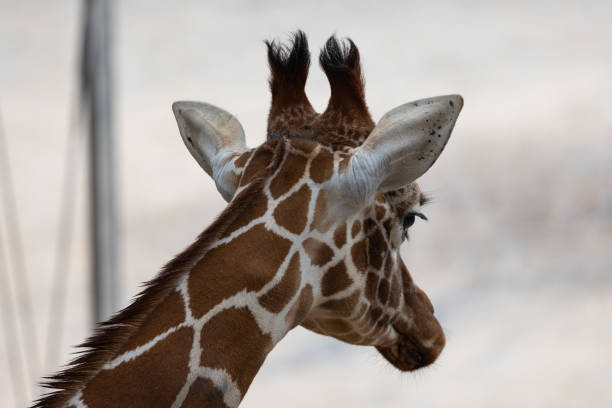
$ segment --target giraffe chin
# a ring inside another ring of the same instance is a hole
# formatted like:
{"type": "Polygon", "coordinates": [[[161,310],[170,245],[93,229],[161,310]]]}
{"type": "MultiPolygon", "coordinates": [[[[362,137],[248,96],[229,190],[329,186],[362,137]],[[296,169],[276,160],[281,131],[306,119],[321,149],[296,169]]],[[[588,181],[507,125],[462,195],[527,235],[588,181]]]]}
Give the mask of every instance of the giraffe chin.
{"type": "Polygon", "coordinates": [[[404,334],[394,326],[395,329],[399,335],[399,340],[394,344],[388,347],[380,346],[375,347],[383,357],[395,367],[401,371],[414,371],[432,364],[438,357],[444,346],[445,340],[443,335],[435,342],[434,347],[429,348],[421,345],[407,335],[404,334]]]}

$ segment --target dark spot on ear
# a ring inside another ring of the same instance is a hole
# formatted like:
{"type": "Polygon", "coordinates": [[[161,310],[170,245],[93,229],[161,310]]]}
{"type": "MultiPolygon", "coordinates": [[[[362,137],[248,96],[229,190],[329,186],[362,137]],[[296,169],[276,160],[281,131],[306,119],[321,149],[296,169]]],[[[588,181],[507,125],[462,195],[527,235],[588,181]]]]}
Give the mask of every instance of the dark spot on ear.
{"type": "Polygon", "coordinates": [[[441,128],[441,126],[438,126],[437,129],[440,130],[441,128]]]}
{"type": "Polygon", "coordinates": [[[433,130],[431,130],[430,135],[434,135],[435,133],[435,131],[433,130]]]}
{"type": "Polygon", "coordinates": [[[454,107],[454,104],[452,100],[450,100],[449,103],[450,106],[453,107],[454,107]]]}
{"type": "Polygon", "coordinates": [[[182,114],[182,109],[179,109],[178,112],[180,114],[182,114]]]}
{"type": "Polygon", "coordinates": [[[189,143],[193,144],[191,137],[187,137],[187,139],[189,142],[189,143]]]}

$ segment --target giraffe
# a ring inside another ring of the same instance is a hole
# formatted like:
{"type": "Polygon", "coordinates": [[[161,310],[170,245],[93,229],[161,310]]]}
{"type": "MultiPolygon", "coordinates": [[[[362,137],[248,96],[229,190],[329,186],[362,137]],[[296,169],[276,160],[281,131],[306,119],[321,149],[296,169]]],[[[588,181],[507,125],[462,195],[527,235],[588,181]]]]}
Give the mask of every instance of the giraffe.
{"type": "Polygon", "coordinates": [[[271,72],[270,86],[272,95],[266,141],[257,148],[247,148],[241,123],[228,112],[203,102],[177,102],[172,105],[181,136],[191,155],[212,178],[228,206],[191,245],[167,264],[129,306],[98,326],[92,337],[85,341],[83,353],[45,385],[55,389],[37,401],[33,407],[95,408],[100,407],[238,407],[268,353],[296,325],[356,345],[372,346],[397,369],[408,372],[433,363],[445,345],[445,336],[427,296],[413,281],[398,252],[416,218],[426,218],[421,209],[428,200],[414,181],[427,171],[445,147],[464,101],[459,95],[441,96],[410,102],[390,111],[374,124],[365,102],[359,52],[352,40],[341,41],[332,35],[321,51],[319,62],[329,81],[332,93],[326,110],[320,114],[313,109],[304,90],[311,60],[305,33],[297,31],[288,45],[266,41],[271,72]]]}

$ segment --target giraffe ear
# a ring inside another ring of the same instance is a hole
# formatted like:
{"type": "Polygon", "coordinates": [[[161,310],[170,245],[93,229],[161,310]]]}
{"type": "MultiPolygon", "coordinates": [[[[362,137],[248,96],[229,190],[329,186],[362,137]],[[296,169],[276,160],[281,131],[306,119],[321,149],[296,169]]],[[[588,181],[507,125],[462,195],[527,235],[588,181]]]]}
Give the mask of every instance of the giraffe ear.
{"type": "Polygon", "coordinates": [[[422,175],[431,167],[445,147],[463,105],[463,98],[458,95],[448,95],[419,100],[402,105],[390,111],[382,117],[372,132],[361,146],[356,148],[346,171],[349,177],[343,177],[346,181],[341,183],[346,187],[352,201],[366,200],[376,192],[387,192],[404,186],[412,182],[422,175]]]}
{"type": "Polygon", "coordinates": [[[226,200],[230,201],[234,194],[238,185],[240,177],[239,171],[231,164],[231,159],[237,155],[247,150],[243,128],[234,116],[222,109],[203,102],[181,101],[175,102],[172,106],[178,125],[181,136],[189,151],[199,164],[214,180],[219,191],[226,200]]]}

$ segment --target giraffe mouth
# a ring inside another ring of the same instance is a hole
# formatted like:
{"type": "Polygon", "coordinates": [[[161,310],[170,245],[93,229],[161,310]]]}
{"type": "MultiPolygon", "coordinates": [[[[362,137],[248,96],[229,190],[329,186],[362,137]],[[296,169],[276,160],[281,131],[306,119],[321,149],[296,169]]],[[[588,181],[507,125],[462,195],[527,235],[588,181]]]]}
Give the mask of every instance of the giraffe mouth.
{"type": "Polygon", "coordinates": [[[427,366],[431,364],[436,360],[444,345],[444,336],[438,342],[437,347],[427,347],[422,344],[403,332],[393,325],[393,327],[399,336],[398,341],[392,345],[387,347],[381,346],[376,346],[376,348],[382,356],[394,366],[401,371],[413,371],[427,366]]]}

